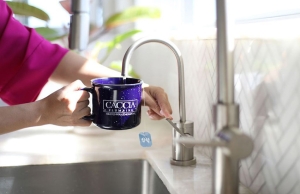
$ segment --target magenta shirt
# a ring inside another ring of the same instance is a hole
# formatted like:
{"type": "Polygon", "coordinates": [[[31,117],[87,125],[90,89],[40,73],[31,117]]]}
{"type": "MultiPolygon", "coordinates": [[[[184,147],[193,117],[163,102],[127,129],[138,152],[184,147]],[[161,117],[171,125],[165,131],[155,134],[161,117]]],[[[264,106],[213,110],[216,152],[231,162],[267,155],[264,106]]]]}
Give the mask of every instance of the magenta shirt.
{"type": "Polygon", "coordinates": [[[68,50],[59,46],[60,45],[52,44],[43,38],[32,29],[24,26],[14,18],[11,10],[3,0],[0,0],[0,98],[6,103],[11,105],[25,103],[35,101],[44,85],[46,84],[49,78],[63,57],[68,51],[68,50]]]}

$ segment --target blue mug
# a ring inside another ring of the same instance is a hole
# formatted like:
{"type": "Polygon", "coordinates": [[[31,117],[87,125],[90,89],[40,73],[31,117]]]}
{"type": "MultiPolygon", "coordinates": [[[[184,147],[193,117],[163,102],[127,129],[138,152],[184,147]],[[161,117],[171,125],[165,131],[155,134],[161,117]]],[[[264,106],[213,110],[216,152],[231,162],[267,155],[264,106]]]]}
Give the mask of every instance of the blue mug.
{"type": "Polygon", "coordinates": [[[90,120],[96,125],[102,129],[113,130],[121,130],[130,129],[135,127],[139,125],[141,121],[141,111],[142,89],[142,80],[134,78],[111,77],[109,78],[98,78],[91,80],[92,85],[91,89],[87,87],[82,89],[92,94],[92,114],[87,116],[83,117],[83,119],[90,120]]]}

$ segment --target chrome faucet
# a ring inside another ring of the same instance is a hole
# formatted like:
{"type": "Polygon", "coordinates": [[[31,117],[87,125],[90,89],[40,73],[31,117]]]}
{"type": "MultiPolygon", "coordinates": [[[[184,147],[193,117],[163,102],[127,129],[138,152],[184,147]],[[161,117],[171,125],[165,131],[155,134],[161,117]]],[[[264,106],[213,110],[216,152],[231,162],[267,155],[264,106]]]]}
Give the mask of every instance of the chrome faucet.
{"type": "Polygon", "coordinates": [[[182,135],[192,137],[194,132],[194,122],[186,120],[185,96],[184,72],[184,67],[182,58],[181,53],[177,47],[170,41],[159,38],[146,37],[138,40],[131,45],[126,52],[123,59],[122,64],[122,70],[121,75],[125,77],[127,76],[127,65],[129,62],[134,51],[140,46],[147,43],[153,42],[160,43],[166,46],[171,49],[174,54],[176,58],[178,71],[179,101],[179,112],[180,118],[179,122],[177,122],[175,127],[179,128],[178,133],[173,126],[173,136],[172,157],[170,160],[171,164],[181,166],[188,166],[196,164],[196,159],[194,156],[194,152],[193,147],[189,147],[175,141],[178,138],[182,135]]]}
{"type": "Polygon", "coordinates": [[[242,133],[239,129],[239,105],[234,102],[234,66],[233,62],[234,44],[234,40],[231,36],[232,34],[230,31],[232,26],[230,24],[234,22],[229,16],[230,11],[228,9],[229,7],[226,0],[216,0],[217,10],[217,78],[217,102],[214,106],[213,120],[216,133],[211,142],[204,142],[189,138],[180,138],[176,141],[188,146],[208,146],[213,147],[213,168],[212,166],[213,182],[212,189],[214,194],[239,194],[239,164],[240,160],[246,158],[252,153],[254,146],[253,140],[248,136],[242,133]]]}
{"type": "Polygon", "coordinates": [[[82,51],[86,49],[89,41],[89,25],[90,21],[89,16],[89,1],[91,0],[72,0],[71,6],[71,10],[72,14],[70,19],[70,23],[69,44],[69,48],[73,50],[75,50],[82,51]]]}

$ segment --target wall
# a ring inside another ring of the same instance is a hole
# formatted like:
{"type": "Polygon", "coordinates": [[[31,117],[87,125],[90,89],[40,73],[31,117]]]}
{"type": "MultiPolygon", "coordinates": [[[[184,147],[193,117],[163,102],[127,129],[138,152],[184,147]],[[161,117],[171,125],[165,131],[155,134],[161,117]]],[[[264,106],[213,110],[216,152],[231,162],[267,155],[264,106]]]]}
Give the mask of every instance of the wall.
{"type": "Polygon", "coordinates": [[[237,41],[236,52],[236,97],[241,105],[241,119],[240,117],[241,128],[255,139],[255,150],[251,157],[242,163],[241,177],[245,184],[249,186],[257,193],[299,193],[300,162],[299,153],[300,144],[299,121],[299,115],[298,111],[300,103],[299,99],[300,95],[299,90],[299,74],[300,74],[298,61],[299,57],[299,44],[300,38],[288,40],[260,40],[242,39],[237,41]]]}
{"type": "MultiPolygon", "coordinates": [[[[255,149],[250,157],[242,161],[240,173],[241,182],[256,193],[267,194],[296,194],[300,192],[300,156],[299,152],[300,146],[300,115],[299,111],[300,105],[300,69],[299,62],[300,38],[254,38],[245,37],[236,39],[235,62],[235,94],[236,100],[240,105],[240,128],[255,140],[255,149]]],[[[173,40],[182,52],[185,64],[185,75],[187,118],[195,122],[195,130],[196,138],[204,140],[210,139],[213,133],[212,116],[212,106],[215,102],[216,97],[216,39],[205,39],[199,38],[190,40],[173,40]]],[[[144,80],[150,84],[162,86],[168,94],[175,113],[174,117],[178,120],[178,98],[177,69],[174,56],[167,48],[156,43],[152,43],[147,46],[143,46],[138,49],[133,57],[133,64],[144,80]]],[[[211,150],[200,148],[196,149],[211,157],[211,150]]]]}

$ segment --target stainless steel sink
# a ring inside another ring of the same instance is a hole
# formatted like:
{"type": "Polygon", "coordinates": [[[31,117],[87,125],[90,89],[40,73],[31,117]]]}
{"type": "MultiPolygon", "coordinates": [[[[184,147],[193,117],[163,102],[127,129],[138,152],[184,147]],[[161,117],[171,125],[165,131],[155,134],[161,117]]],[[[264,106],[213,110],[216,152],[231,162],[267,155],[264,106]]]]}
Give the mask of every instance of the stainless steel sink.
{"type": "Polygon", "coordinates": [[[64,164],[42,165],[34,165],[11,167],[0,167],[0,193],[3,194],[81,194],[169,194],[168,190],[148,162],[144,160],[122,160],[120,161],[110,161],[98,162],[80,163],[64,164]]]}

